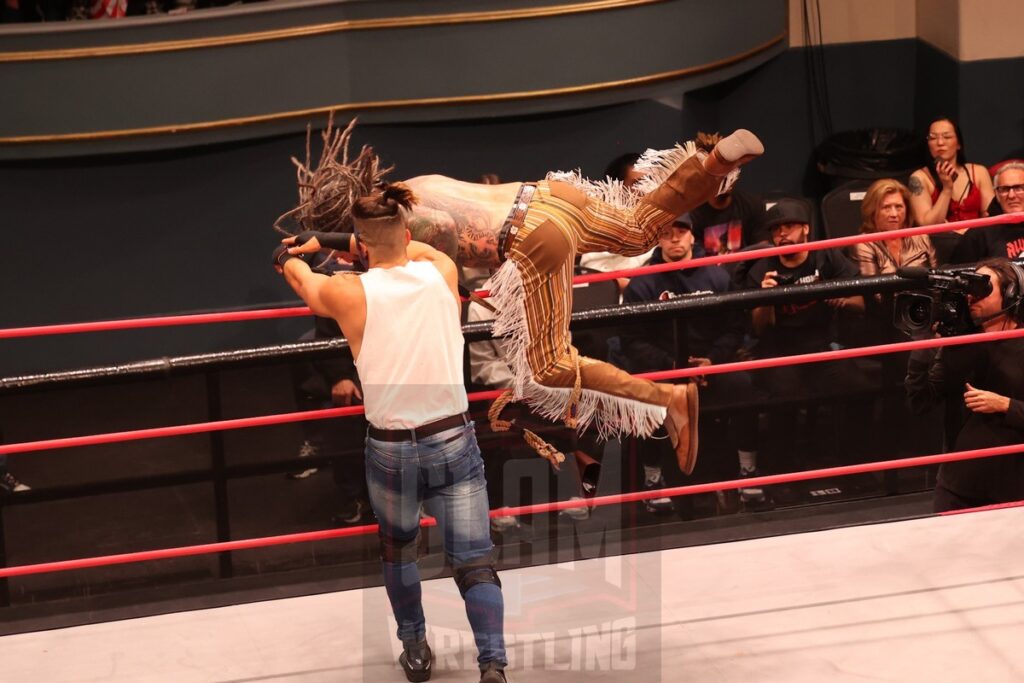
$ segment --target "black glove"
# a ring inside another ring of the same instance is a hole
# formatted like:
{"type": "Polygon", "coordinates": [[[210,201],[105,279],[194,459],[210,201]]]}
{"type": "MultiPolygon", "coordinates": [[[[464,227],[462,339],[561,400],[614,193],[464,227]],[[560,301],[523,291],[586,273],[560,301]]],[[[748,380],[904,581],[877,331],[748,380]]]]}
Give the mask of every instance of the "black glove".
{"type": "Polygon", "coordinates": [[[274,250],[272,254],[272,261],[274,265],[282,268],[287,261],[292,258],[298,258],[311,265],[312,258],[316,254],[304,254],[296,255],[287,253],[291,245],[279,244],[274,250]]]}
{"type": "Polygon", "coordinates": [[[321,249],[330,249],[349,253],[351,249],[351,241],[352,233],[348,232],[333,232],[311,231],[305,231],[296,235],[294,246],[302,246],[311,239],[316,238],[320,245],[321,249]]]}

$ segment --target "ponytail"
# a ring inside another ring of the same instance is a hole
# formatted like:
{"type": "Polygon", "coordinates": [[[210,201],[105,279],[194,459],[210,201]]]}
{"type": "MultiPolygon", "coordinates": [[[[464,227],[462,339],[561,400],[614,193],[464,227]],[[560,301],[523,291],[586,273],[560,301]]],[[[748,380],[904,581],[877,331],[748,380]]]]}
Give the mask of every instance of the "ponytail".
{"type": "Polygon", "coordinates": [[[376,191],[370,195],[359,199],[353,206],[352,213],[355,219],[366,220],[382,219],[387,220],[399,217],[400,209],[411,210],[416,199],[411,189],[403,183],[398,182],[394,183],[384,183],[378,187],[376,191]]]}

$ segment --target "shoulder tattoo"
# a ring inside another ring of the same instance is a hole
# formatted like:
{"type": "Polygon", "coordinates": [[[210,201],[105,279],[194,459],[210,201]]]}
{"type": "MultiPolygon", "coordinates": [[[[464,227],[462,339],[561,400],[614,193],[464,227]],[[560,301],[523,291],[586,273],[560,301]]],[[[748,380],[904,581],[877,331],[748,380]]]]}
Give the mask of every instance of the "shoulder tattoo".
{"type": "Polygon", "coordinates": [[[912,175],[908,181],[908,185],[910,192],[914,195],[921,195],[924,191],[924,186],[920,178],[916,175],[912,175]]]}

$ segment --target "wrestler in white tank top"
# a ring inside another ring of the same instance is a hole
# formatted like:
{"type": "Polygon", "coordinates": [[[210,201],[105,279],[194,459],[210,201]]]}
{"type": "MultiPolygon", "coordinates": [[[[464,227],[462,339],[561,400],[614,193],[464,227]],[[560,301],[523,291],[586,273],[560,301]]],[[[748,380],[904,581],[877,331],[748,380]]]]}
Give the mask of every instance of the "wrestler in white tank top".
{"type": "Polygon", "coordinates": [[[431,262],[409,261],[406,265],[387,268],[373,268],[361,275],[367,306],[365,329],[358,359],[356,363],[361,383],[366,417],[370,424],[381,429],[411,429],[467,410],[468,404],[463,378],[463,340],[458,307],[452,293],[440,272],[431,262]]]}

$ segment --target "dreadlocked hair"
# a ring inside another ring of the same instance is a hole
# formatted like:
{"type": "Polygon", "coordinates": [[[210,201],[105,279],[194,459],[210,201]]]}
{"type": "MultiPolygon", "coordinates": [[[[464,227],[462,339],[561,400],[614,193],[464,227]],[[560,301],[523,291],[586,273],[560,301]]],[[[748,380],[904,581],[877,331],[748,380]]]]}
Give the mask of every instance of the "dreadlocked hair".
{"type": "Polygon", "coordinates": [[[352,209],[358,200],[373,193],[393,167],[381,168],[379,158],[367,144],[363,146],[358,156],[350,160],[348,146],[356,121],[355,117],[342,131],[335,127],[332,112],[327,127],[322,133],[323,147],[318,163],[314,169],[310,150],[312,135],[311,127],[307,126],[305,163],[292,156],[291,161],[296,166],[299,201],[296,207],[280,216],[274,223],[274,230],[289,236],[305,230],[329,232],[352,231],[352,209]]]}
{"type": "Polygon", "coordinates": [[[416,199],[411,189],[403,183],[385,183],[369,196],[360,199],[353,205],[351,213],[360,238],[370,246],[383,247],[404,246],[405,229],[406,227],[404,211],[410,211],[416,199]]]}

